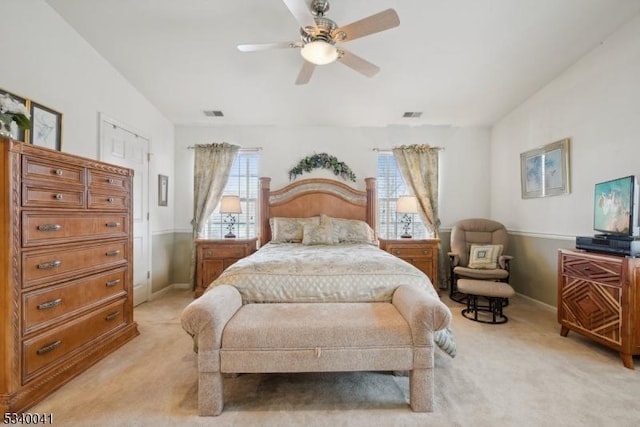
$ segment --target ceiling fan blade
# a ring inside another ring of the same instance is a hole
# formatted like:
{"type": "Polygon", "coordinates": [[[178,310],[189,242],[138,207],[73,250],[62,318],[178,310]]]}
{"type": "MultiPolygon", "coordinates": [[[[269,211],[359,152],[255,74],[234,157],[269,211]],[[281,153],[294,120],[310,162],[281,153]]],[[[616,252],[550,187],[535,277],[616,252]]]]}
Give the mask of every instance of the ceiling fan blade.
{"type": "Polygon", "coordinates": [[[305,60],[304,59],[302,67],[299,73],[295,83],[296,85],[300,85],[308,83],[316,67],[316,65],[305,60]]]}
{"type": "Polygon", "coordinates": [[[339,48],[342,54],[338,61],[358,72],[368,77],[372,77],[380,71],[379,67],[346,50],[339,48]]]}
{"type": "Polygon", "coordinates": [[[392,28],[397,27],[400,23],[398,15],[394,9],[388,9],[378,13],[338,28],[333,32],[335,41],[346,42],[365,36],[392,28]]]}
{"type": "Polygon", "coordinates": [[[276,43],[252,44],[241,44],[237,46],[238,50],[245,52],[261,51],[268,50],[284,48],[291,48],[302,47],[302,42],[278,42],[276,43]]]}
{"type": "Polygon", "coordinates": [[[298,22],[302,28],[309,27],[314,28],[316,25],[314,18],[308,6],[304,0],[283,0],[283,1],[289,10],[298,22]]]}

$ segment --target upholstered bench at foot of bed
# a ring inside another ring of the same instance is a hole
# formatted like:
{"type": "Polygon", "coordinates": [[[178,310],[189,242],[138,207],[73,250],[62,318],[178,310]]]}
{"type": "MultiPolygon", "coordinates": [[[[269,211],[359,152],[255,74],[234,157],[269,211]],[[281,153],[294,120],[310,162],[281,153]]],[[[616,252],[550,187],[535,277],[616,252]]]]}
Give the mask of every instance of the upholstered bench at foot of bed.
{"type": "Polygon", "coordinates": [[[188,332],[197,335],[199,380],[199,415],[219,415],[223,407],[223,373],[236,373],[313,372],[340,371],[410,371],[410,406],[416,412],[432,411],[434,387],[433,377],[434,355],[432,332],[447,325],[450,319],[448,312],[440,310],[437,303],[426,292],[406,286],[398,287],[391,303],[305,303],[241,304],[237,290],[228,286],[218,286],[193,303],[183,312],[183,325],[188,332]]]}

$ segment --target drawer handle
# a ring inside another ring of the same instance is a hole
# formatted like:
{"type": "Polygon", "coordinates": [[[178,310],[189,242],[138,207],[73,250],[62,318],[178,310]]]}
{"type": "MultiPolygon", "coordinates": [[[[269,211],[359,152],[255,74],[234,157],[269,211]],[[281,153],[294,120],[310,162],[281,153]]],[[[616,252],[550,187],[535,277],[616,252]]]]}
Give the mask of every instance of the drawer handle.
{"type": "Polygon", "coordinates": [[[54,300],[53,300],[37,305],[37,309],[40,310],[44,310],[52,308],[59,305],[62,301],[62,298],[58,298],[54,300]]]}
{"type": "Polygon", "coordinates": [[[59,260],[54,260],[56,261],[52,261],[39,264],[37,266],[38,269],[51,269],[59,267],[63,263],[59,260]]]}
{"type": "Polygon", "coordinates": [[[108,178],[107,181],[108,184],[114,184],[115,180],[112,178],[108,178]]]}
{"type": "Polygon", "coordinates": [[[107,197],[107,202],[109,203],[113,203],[115,199],[113,197],[109,197],[108,199],[107,197]]]}
{"type": "Polygon", "coordinates": [[[40,224],[42,225],[38,225],[37,228],[40,231],[57,231],[61,229],[62,227],[61,225],[57,224],[40,224]]]}
{"type": "Polygon", "coordinates": [[[107,251],[105,254],[106,256],[111,257],[119,255],[122,252],[119,250],[110,250],[112,251],[107,251]]]}
{"type": "Polygon", "coordinates": [[[63,200],[63,195],[59,193],[58,193],[54,195],[54,198],[57,200],[63,200]]]}
{"type": "Polygon", "coordinates": [[[105,321],[111,321],[115,319],[119,316],[120,312],[118,311],[117,311],[110,314],[109,314],[105,317],[105,321]]]}
{"type": "Polygon", "coordinates": [[[122,281],[119,279],[116,279],[108,281],[106,283],[107,288],[108,287],[112,287],[117,285],[122,281]]]}
{"type": "Polygon", "coordinates": [[[60,169],[56,169],[55,171],[54,169],[54,174],[58,176],[59,176],[63,175],[63,171],[60,169]]]}
{"type": "Polygon", "coordinates": [[[52,343],[42,347],[43,348],[38,349],[36,353],[39,355],[42,355],[47,353],[55,349],[61,345],[63,341],[59,340],[56,340],[56,341],[52,343]]]}
{"type": "Polygon", "coordinates": [[[113,228],[119,227],[122,224],[119,222],[109,222],[105,224],[106,227],[113,228]]]}

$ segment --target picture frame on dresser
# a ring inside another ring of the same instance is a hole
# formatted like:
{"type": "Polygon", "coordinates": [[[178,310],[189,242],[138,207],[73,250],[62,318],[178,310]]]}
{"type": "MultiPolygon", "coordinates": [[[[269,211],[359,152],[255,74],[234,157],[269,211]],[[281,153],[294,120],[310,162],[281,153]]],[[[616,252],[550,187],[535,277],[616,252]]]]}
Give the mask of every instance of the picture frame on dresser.
{"type": "Polygon", "coordinates": [[[54,110],[41,104],[31,101],[30,104],[31,126],[29,133],[29,143],[35,145],[59,151],[61,151],[62,125],[62,113],[54,110]]]}
{"type": "Polygon", "coordinates": [[[570,140],[566,138],[520,154],[521,166],[521,193],[523,199],[554,196],[570,193],[570,155],[569,150],[570,140]]]}
{"type": "MultiPolygon", "coordinates": [[[[29,136],[29,130],[25,130],[18,127],[14,121],[11,126],[11,138],[18,141],[26,142],[29,136]]],[[[14,100],[25,106],[28,112],[29,108],[30,101],[27,99],[14,94],[1,88],[0,89],[0,95],[8,95],[14,100]]]]}

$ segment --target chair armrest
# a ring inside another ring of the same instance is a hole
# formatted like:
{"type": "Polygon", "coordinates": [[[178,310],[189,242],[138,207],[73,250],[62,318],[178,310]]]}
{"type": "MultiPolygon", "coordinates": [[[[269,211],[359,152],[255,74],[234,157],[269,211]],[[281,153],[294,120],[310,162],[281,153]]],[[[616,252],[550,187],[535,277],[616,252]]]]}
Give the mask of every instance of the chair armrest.
{"type": "Polygon", "coordinates": [[[181,315],[181,322],[183,329],[195,339],[196,351],[201,350],[215,350],[220,348],[223,330],[227,323],[236,312],[242,305],[242,299],[238,290],[232,286],[226,285],[221,285],[213,288],[205,293],[199,298],[190,303],[183,311],[181,315]]]}
{"type": "Polygon", "coordinates": [[[501,255],[498,259],[499,266],[503,269],[509,271],[510,269],[510,262],[513,258],[513,256],[507,255],[501,255]]]}
{"type": "Polygon", "coordinates": [[[458,265],[460,260],[460,258],[458,254],[453,252],[448,252],[450,267],[452,268],[458,265]]]}
{"type": "Polygon", "coordinates": [[[429,338],[433,332],[443,329],[449,326],[452,318],[449,308],[436,297],[429,295],[426,290],[420,289],[414,286],[402,285],[396,289],[392,298],[392,303],[409,324],[415,345],[431,345],[429,338]]]}

